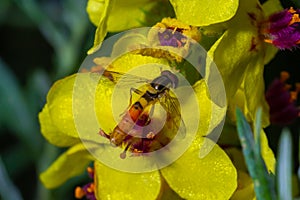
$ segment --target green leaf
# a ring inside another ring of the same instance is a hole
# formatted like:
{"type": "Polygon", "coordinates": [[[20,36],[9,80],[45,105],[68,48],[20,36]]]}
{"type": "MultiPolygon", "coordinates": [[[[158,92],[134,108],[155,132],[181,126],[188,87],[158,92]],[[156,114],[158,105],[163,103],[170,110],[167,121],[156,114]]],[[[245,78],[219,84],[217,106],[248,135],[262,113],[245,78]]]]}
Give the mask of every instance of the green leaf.
{"type": "Polygon", "coordinates": [[[261,151],[261,125],[262,113],[262,109],[260,106],[257,110],[256,115],[254,129],[255,127],[255,133],[254,131],[255,139],[255,153],[258,157],[260,155],[261,151]]]}
{"type": "Polygon", "coordinates": [[[292,141],[290,133],[288,129],[283,129],[280,139],[279,148],[278,162],[277,169],[277,186],[280,200],[292,200],[292,170],[292,141]]]}
{"type": "MultiPolygon", "coordinates": [[[[276,199],[275,187],[271,176],[268,172],[266,166],[259,150],[261,144],[256,144],[254,141],[253,134],[251,128],[243,114],[240,109],[236,108],[237,123],[237,127],[239,136],[242,146],[244,155],[248,170],[253,180],[255,193],[258,200],[271,200],[276,199]]],[[[260,142],[260,139],[256,139],[256,141],[260,142]]],[[[259,133],[256,137],[260,137],[259,133]]]]}
{"type": "Polygon", "coordinates": [[[238,8],[239,2],[238,0],[230,0],[232,1],[224,0],[188,0],[190,1],[182,0],[170,0],[170,1],[174,8],[176,15],[177,19],[187,24],[195,26],[205,26],[222,22],[226,21],[232,18],[235,14],[238,8]]]}
{"type": "Polygon", "coordinates": [[[2,196],[3,200],[22,200],[22,197],[19,191],[12,182],[11,179],[10,179],[6,169],[5,168],[4,164],[2,161],[1,156],[0,159],[0,199],[2,196]]]}
{"type": "Polygon", "coordinates": [[[41,136],[36,134],[40,131],[37,128],[37,124],[35,120],[35,115],[29,108],[24,94],[23,94],[16,77],[14,75],[10,70],[8,66],[0,59],[0,97],[1,95],[0,103],[1,117],[0,121],[5,123],[13,132],[20,141],[26,146],[29,151],[27,153],[30,158],[35,158],[38,156],[41,143],[41,136]]]}

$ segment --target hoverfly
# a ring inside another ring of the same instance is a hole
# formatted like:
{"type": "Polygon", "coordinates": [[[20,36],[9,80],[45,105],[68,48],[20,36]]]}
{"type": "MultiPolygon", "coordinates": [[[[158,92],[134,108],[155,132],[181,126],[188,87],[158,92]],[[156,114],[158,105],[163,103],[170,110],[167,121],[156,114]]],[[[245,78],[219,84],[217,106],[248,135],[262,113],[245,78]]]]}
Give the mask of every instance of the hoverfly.
{"type": "MultiPolygon", "coordinates": [[[[178,100],[174,94],[170,89],[173,88],[173,89],[177,88],[179,80],[175,74],[168,70],[163,70],[160,75],[152,80],[144,80],[145,84],[140,88],[132,88],[131,91],[129,106],[122,115],[122,117],[120,121],[111,133],[106,133],[102,130],[98,131],[100,135],[107,138],[113,146],[121,147],[125,150],[119,155],[123,160],[126,156],[126,152],[129,151],[134,155],[138,155],[155,151],[165,146],[176,136],[177,132],[180,134],[180,137],[184,137],[185,133],[185,128],[183,120],[181,118],[180,105],[178,100]],[[166,121],[162,129],[156,130],[156,126],[150,126],[151,121],[156,119],[151,116],[158,102],[166,112],[166,121]],[[138,95],[137,101],[132,102],[132,91],[138,95]]],[[[124,74],[107,70],[102,74],[114,82],[117,82],[122,75],[124,74]]],[[[135,76],[127,74],[123,76],[133,76],[130,78],[136,78],[135,76]]]]}

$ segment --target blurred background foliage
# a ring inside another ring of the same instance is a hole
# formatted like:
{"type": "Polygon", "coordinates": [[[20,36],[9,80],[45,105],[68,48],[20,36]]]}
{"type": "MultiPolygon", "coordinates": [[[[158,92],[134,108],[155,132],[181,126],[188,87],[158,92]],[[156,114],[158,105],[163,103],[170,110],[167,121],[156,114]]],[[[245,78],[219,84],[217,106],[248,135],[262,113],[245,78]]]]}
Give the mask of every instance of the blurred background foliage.
{"type": "MultiPolygon", "coordinates": [[[[0,0],[0,130],[0,199],[6,200],[11,199],[15,200],[22,199],[74,199],[73,192],[76,185],[84,184],[86,175],[74,178],[59,188],[51,191],[45,189],[38,180],[38,175],[41,171],[45,170],[63,149],[57,148],[47,143],[40,133],[37,115],[45,103],[47,93],[51,85],[58,79],[76,72],[86,55],[87,50],[92,46],[95,28],[89,21],[85,9],[87,0],[0,0]]],[[[270,84],[274,78],[279,76],[280,71],[285,70],[291,73],[290,83],[300,82],[300,49],[291,51],[282,51],[265,67],[265,75],[266,85],[270,84]]],[[[288,127],[291,131],[294,144],[293,156],[295,167],[294,172],[296,172],[299,148],[299,129],[300,119],[288,127]]],[[[266,130],[270,140],[270,144],[275,153],[277,152],[278,140],[283,127],[271,126],[266,130]]],[[[300,2],[296,0],[282,0],[283,6],[300,8],[300,2]]]]}

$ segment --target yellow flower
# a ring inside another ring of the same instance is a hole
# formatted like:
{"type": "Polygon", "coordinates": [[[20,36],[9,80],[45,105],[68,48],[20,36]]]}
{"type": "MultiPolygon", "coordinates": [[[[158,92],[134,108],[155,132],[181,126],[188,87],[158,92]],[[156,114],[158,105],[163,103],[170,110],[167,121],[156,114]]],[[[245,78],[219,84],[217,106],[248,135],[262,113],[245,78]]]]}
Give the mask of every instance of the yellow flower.
{"type": "Polygon", "coordinates": [[[235,121],[235,109],[237,105],[240,107],[247,118],[247,120],[253,122],[257,108],[260,106],[263,108],[263,128],[269,124],[268,106],[265,100],[264,93],[264,82],[263,75],[264,65],[270,61],[275,56],[277,49],[270,45],[265,43],[261,31],[261,25],[266,18],[265,16],[281,8],[280,3],[276,0],[270,0],[262,6],[255,0],[240,0],[238,9],[234,17],[227,22],[225,31],[220,38],[216,41],[208,52],[218,67],[223,79],[229,104],[229,114],[232,120],[235,121]]]}
{"type": "MultiPolygon", "coordinates": [[[[231,161],[223,150],[211,140],[205,137],[208,133],[218,125],[225,115],[225,110],[212,102],[210,98],[208,89],[204,80],[200,80],[193,86],[197,99],[200,111],[200,120],[196,127],[196,136],[182,156],[171,164],[159,170],[140,173],[134,173],[122,172],[108,167],[93,156],[102,154],[112,148],[105,144],[105,139],[97,134],[100,127],[108,134],[116,125],[111,104],[116,86],[107,78],[103,77],[95,85],[95,73],[88,72],[75,74],[58,81],[53,85],[47,96],[47,102],[43,110],[39,115],[42,133],[49,142],[58,146],[71,147],[66,151],[39,177],[47,188],[57,187],[68,179],[84,171],[89,162],[94,161],[95,173],[95,194],[97,199],[137,199],[142,198],[146,200],[155,199],[162,195],[165,186],[164,179],[169,186],[174,191],[183,199],[229,199],[237,186],[237,175],[236,170],[231,161]],[[214,146],[204,158],[199,158],[200,150],[206,150],[207,146],[214,146]],[[73,89],[76,88],[83,92],[80,101],[76,100],[73,89]],[[90,109],[94,109],[97,122],[88,113],[90,109]],[[84,85],[75,85],[78,79],[84,80],[84,85]],[[87,112],[78,112],[80,109],[87,112]],[[80,140],[84,141],[83,145],[80,140]]],[[[112,62],[113,67],[128,69],[137,65],[152,63],[164,64],[166,60],[141,55],[127,54],[112,62]]],[[[182,111],[189,111],[189,115],[183,117],[186,122],[193,120],[195,108],[191,107],[188,100],[182,106],[182,111]]],[[[128,103],[128,99],[120,97],[122,102],[128,103]]],[[[120,159],[112,153],[111,159],[120,159]]],[[[141,157],[130,157],[132,161],[141,157]]],[[[157,72],[148,76],[158,76],[157,72]]],[[[187,139],[191,133],[187,132],[187,139]]]]}
{"type": "Polygon", "coordinates": [[[146,26],[151,26],[166,16],[171,17],[175,16],[173,10],[170,4],[167,0],[158,0],[154,1],[148,0],[133,0],[129,1],[119,0],[88,0],[87,8],[87,12],[91,21],[97,28],[95,35],[94,47],[88,53],[92,53],[99,48],[99,44],[101,43],[108,32],[117,32],[139,27],[146,26]]]}

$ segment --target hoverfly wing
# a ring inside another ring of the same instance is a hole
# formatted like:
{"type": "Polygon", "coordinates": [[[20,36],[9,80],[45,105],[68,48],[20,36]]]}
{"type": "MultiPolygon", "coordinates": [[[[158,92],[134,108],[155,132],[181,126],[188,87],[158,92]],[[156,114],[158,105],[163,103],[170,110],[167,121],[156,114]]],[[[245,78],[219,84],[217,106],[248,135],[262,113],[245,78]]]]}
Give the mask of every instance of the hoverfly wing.
{"type": "Polygon", "coordinates": [[[143,77],[127,73],[117,72],[115,71],[105,70],[103,74],[103,76],[107,77],[110,80],[115,83],[118,83],[122,78],[122,84],[124,83],[130,85],[138,83],[149,83],[152,81],[148,79],[143,77]]]}
{"type": "Polygon", "coordinates": [[[186,134],[186,129],[185,124],[182,118],[180,108],[180,104],[177,98],[173,95],[171,96],[172,91],[168,90],[165,95],[161,98],[160,99],[160,103],[167,113],[168,113],[169,117],[167,120],[171,121],[172,125],[176,127],[175,128],[180,139],[181,139],[185,138],[186,134]]]}
{"type": "Polygon", "coordinates": [[[122,84],[124,84],[124,86],[128,86],[139,83],[150,83],[151,81],[152,80],[143,77],[134,75],[132,74],[119,72],[107,70],[104,70],[100,72],[91,72],[90,74],[90,78],[95,81],[99,81],[99,79],[104,77],[116,84],[121,80],[122,80],[122,84]]]}

